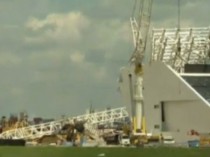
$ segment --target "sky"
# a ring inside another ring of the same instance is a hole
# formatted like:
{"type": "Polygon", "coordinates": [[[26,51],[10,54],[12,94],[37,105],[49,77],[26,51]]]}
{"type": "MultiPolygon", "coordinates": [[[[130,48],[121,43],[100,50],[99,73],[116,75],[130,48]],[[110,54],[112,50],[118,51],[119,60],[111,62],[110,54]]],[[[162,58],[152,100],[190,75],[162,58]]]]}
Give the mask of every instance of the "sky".
{"type": "MultiPolygon", "coordinates": [[[[118,90],[118,79],[120,68],[128,65],[128,61],[133,49],[133,44],[131,30],[129,21],[132,11],[134,0],[47,0],[0,0],[0,115],[7,115],[20,112],[25,111],[32,117],[40,116],[48,118],[64,115],[70,116],[82,114],[92,105],[96,110],[102,110],[109,106],[113,108],[125,106],[122,98],[118,90]]],[[[210,4],[210,0],[181,0],[181,27],[194,27],[201,26],[208,27],[210,22],[209,10],[210,4]]],[[[151,23],[152,27],[177,27],[177,0],[154,0],[153,6],[151,23]]]]}

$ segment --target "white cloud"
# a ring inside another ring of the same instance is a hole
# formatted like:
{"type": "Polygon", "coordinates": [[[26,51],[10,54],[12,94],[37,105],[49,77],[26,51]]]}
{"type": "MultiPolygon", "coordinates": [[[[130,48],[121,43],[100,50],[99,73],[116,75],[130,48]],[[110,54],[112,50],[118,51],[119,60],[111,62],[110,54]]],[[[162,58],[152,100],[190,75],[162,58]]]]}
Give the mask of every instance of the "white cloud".
{"type": "Polygon", "coordinates": [[[92,62],[87,61],[85,58],[85,57],[84,53],[78,52],[80,51],[76,51],[74,52],[69,55],[70,56],[70,60],[73,64],[74,62],[74,68],[76,65],[77,70],[75,71],[79,71],[78,72],[83,74],[86,78],[87,77],[94,79],[95,81],[99,81],[107,79],[107,73],[106,68],[102,66],[92,62]]]}
{"type": "MultiPolygon", "coordinates": [[[[158,28],[176,28],[178,24],[178,22],[177,18],[171,18],[167,19],[150,24],[153,26],[151,27],[158,28]]],[[[181,27],[190,27],[194,26],[194,24],[192,20],[182,20],[181,22],[180,20],[181,27]]]]}
{"type": "Polygon", "coordinates": [[[70,60],[75,63],[84,63],[85,55],[77,51],[78,52],[75,52],[71,54],[70,55],[70,60]]]}
{"type": "MultiPolygon", "coordinates": [[[[127,51],[123,49],[130,45],[132,45],[132,38],[131,29],[128,21],[125,22],[118,19],[113,19],[111,20],[106,20],[98,22],[98,25],[94,27],[93,27],[95,31],[93,40],[92,41],[93,44],[96,49],[103,53],[105,60],[112,60],[113,58],[118,59],[123,59],[124,56],[122,56],[123,52],[127,51]],[[122,49],[122,51],[118,50],[121,49],[122,49]]],[[[124,58],[125,60],[128,58],[124,58]]]]}
{"type": "Polygon", "coordinates": [[[48,24],[46,23],[47,21],[46,20],[42,21],[38,20],[40,19],[35,18],[31,18],[26,24],[26,27],[30,28],[34,31],[38,30],[43,27],[44,27],[44,25],[48,24]]]}
{"type": "Polygon", "coordinates": [[[88,28],[89,24],[89,20],[80,12],[70,12],[67,14],[62,14],[56,13],[50,14],[44,19],[40,19],[34,18],[34,17],[28,20],[25,26],[34,32],[39,33],[39,37],[26,37],[26,41],[29,42],[38,42],[40,38],[41,43],[42,42],[46,40],[46,39],[59,41],[62,40],[76,41],[80,39],[82,36],[82,31],[87,28],[88,28]]]}
{"type": "Polygon", "coordinates": [[[18,87],[13,87],[11,90],[11,94],[15,96],[20,96],[24,94],[24,90],[22,88],[18,87]]]}
{"type": "Polygon", "coordinates": [[[40,61],[38,60],[44,59],[48,59],[52,61],[58,62],[62,60],[65,56],[66,58],[66,53],[62,51],[57,50],[53,50],[49,49],[51,50],[46,50],[41,52],[39,51],[34,51],[34,52],[29,54],[28,58],[30,61],[29,63],[31,63],[31,61],[40,61]]]}
{"type": "Polygon", "coordinates": [[[107,76],[106,77],[107,73],[107,72],[105,67],[101,67],[97,69],[96,69],[95,73],[93,74],[95,74],[95,78],[98,80],[108,79],[106,78],[107,76]]]}
{"type": "MultiPolygon", "coordinates": [[[[98,101],[102,95],[110,95],[106,92],[110,92],[113,87],[113,94],[117,88],[112,84],[115,84],[116,77],[114,72],[117,68],[118,65],[113,60],[121,61],[122,59],[127,60],[123,53],[129,53],[126,48],[132,42],[129,21],[124,21],[116,18],[108,19],[101,19],[88,17],[79,12],[71,12],[66,14],[50,14],[42,19],[36,17],[29,19],[25,25],[27,29],[25,39],[26,43],[24,43],[29,50],[27,58],[27,64],[34,70],[29,74],[32,78],[30,82],[31,84],[41,83],[44,85],[52,83],[57,87],[55,91],[62,92],[68,91],[70,95],[74,95],[75,91],[80,91],[81,97],[84,97],[83,101],[78,98],[72,99],[71,102],[77,104],[84,104],[83,102],[93,97],[97,96],[94,101],[98,101]],[[73,89],[74,92],[69,91],[64,88],[73,89]]],[[[41,87],[37,87],[37,89],[43,89],[42,85],[41,87]]],[[[58,95],[58,97],[62,97],[64,95],[58,95]]],[[[66,100],[62,98],[61,100],[66,100]]]]}
{"type": "Polygon", "coordinates": [[[17,65],[21,63],[22,62],[21,58],[16,55],[11,53],[5,53],[7,52],[3,53],[0,53],[0,65],[17,65]]]}
{"type": "MultiPolygon", "coordinates": [[[[80,71],[77,72],[83,72],[83,70],[90,70],[93,78],[98,80],[102,79],[106,79],[108,75],[108,71],[103,67],[105,67],[104,62],[108,63],[110,59],[111,60],[116,57],[119,59],[122,55],[122,51],[116,51],[116,49],[121,49],[119,48],[125,45],[121,43],[131,43],[131,32],[130,28],[129,21],[124,22],[118,19],[101,20],[97,19],[91,19],[83,15],[83,13],[77,12],[72,12],[65,14],[49,14],[46,18],[41,20],[36,18],[31,18],[26,24],[27,28],[28,28],[36,34],[37,33],[39,34],[35,36],[30,34],[25,38],[27,42],[34,43],[43,43],[56,38],[60,43],[65,41],[65,44],[57,44],[56,49],[51,49],[49,54],[45,49],[43,53],[38,54],[47,58],[49,58],[53,54],[57,54],[59,59],[67,56],[68,55],[71,62],[72,63],[79,68],[80,71]],[[102,56],[98,61],[96,56],[102,56]],[[83,33],[84,29],[86,31],[83,33]],[[73,39],[75,41],[72,43],[73,39]],[[99,53],[104,53],[101,55],[99,53]]],[[[53,45],[49,45],[50,48],[53,45]]]]}

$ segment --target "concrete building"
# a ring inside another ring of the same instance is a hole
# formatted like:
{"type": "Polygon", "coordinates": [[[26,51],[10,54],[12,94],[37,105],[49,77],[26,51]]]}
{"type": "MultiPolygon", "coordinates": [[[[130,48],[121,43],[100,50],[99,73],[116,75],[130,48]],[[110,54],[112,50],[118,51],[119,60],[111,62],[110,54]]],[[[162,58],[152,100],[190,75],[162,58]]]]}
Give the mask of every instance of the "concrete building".
{"type": "Polygon", "coordinates": [[[144,104],[145,114],[147,125],[147,131],[154,133],[170,133],[174,137],[177,142],[182,142],[193,138],[190,133],[193,131],[200,133],[210,133],[210,105],[208,101],[210,90],[210,74],[204,73],[197,74],[188,73],[182,74],[178,73],[169,66],[161,62],[153,62],[153,63],[145,65],[144,78],[144,93],[143,91],[144,99],[144,104]]]}
{"type": "MultiPolygon", "coordinates": [[[[209,37],[210,31],[210,27],[202,28],[192,28],[170,29],[154,29],[149,44],[146,56],[147,60],[144,65],[143,84],[143,93],[144,101],[143,110],[146,119],[147,131],[156,134],[169,134],[173,136],[177,142],[184,142],[190,139],[200,138],[195,135],[210,133],[210,100],[210,69],[209,65],[210,57],[210,42],[209,37]]],[[[135,95],[134,91],[135,74],[132,73],[132,67],[121,69],[121,75],[119,80],[120,84],[120,89],[123,99],[123,101],[128,108],[130,114],[134,113],[135,105],[132,95],[135,95]]]]}

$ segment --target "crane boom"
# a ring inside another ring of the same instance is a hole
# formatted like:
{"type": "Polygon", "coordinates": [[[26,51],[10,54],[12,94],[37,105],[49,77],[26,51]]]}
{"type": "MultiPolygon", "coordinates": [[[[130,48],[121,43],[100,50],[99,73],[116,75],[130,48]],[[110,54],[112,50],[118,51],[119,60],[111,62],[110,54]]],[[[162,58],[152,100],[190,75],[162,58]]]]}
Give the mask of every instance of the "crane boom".
{"type": "Polygon", "coordinates": [[[137,63],[142,63],[144,58],[147,41],[148,34],[150,25],[150,21],[151,17],[152,6],[153,0],[140,0],[140,1],[139,5],[136,0],[134,5],[137,5],[137,7],[135,6],[134,8],[132,17],[130,19],[131,27],[132,29],[134,46],[135,48],[133,53],[131,57],[131,61],[137,63]],[[137,21],[135,17],[136,8],[139,8],[139,10],[137,14],[137,19],[138,17],[137,21]]]}

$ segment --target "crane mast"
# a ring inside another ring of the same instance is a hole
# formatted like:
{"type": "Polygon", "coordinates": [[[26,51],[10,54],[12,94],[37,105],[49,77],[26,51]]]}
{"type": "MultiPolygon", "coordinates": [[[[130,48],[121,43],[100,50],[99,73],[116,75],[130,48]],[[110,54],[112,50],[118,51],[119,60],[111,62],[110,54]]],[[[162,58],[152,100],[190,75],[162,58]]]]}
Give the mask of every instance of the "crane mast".
{"type": "Polygon", "coordinates": [[[132,113],[133,123],[133,128],[134,132],[146,132],[144,115],[143,92],[143,83],[142,85],[143,79],[143,64],[145,56],[146,51],[147,39],[149,31],[150,25],[150,21],[152,8],[152,4],[153,0],[135,0],[134,8],[133,11],[132,16],[130,19],[131,27],[133,35],[134,51],[130,59],[131,66],[134,66],[134,71],[133,73],[135,77],[134,95],[133,96],[134,106],[132,106],[134,112],[132,113]],[[137,21],[135,15],[137,11],[137,21]]]}

